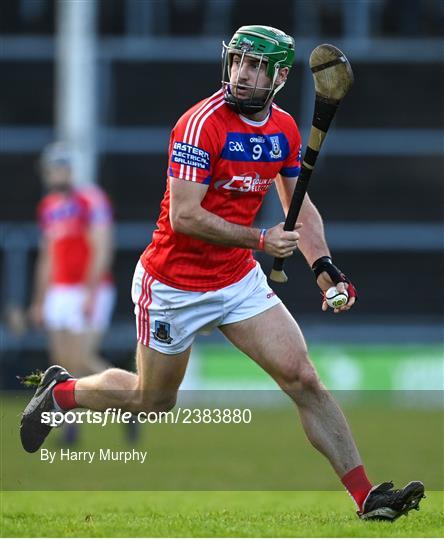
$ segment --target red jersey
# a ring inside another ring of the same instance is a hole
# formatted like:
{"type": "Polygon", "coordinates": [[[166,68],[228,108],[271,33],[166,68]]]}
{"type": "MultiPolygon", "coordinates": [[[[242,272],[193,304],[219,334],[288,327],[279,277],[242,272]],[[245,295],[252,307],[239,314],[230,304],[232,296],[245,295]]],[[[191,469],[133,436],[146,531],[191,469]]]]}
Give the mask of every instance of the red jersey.
{"type": "MultiPolygon", "coordinates": [[[[88,236],[89,229],[92,224],[109,223],[111,219],[111,207],[108,199],[102,191],[95,187],[89,187],[82,191],[73,191],[66,193],[51,193],[47,195],[40,201],[37,212],[40,227],[49,244],[52,265],[50,271],[50,283],[55,284],[82,284],[86,282],[91,255],[91,249],[88,236]]],[[[110,276],[106,275],[104,279],[108,280],[110,276]]]]}
{"type": "MultiPolygon", "coordinates": [[[[298,177],[300,170],[301,137],[293,117],[273,103],[268,117],[263,122],[254,122],[233,111],[225,102],[222,89],[209,98],[200,102],[186,112],[175,125],[170,137],[168,175],[183,180],[205,184],[209,187],[201,204],[203,208],[232,223],[251,227],[266,194],[278,173],[288,177],[298,177]]],[[[169,214],[170,195],[169,180],[161,206],[161,211],[151,244],[146,248],[141,258],[144,268],[158,280],[175,288],[193,291],[203,291],[216,290],[236,282],[244,277],[255,265],[252,250],[213,244],[172,230],[169,214]]]]}

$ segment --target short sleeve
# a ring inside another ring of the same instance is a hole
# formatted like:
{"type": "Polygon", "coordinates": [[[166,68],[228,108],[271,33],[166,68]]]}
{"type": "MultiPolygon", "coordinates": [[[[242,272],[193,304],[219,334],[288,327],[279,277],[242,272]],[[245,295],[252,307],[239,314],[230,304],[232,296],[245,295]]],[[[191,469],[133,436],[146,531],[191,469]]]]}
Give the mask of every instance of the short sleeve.
{"type": "Polygon", "coordinates": [[[111,203],[106,193],[94,187],[94,191],[87,193],[82,194],[86,197],[88,204],[88,215],[90,224],[95,225],[107,226],[111,224],[113,220],[113,212],[111,203]]]}
{"type": "Polygon", "coordinates": [[[302,143],[300,133],[295,122],[293,121],[286,134],[290,147],[290,151],[287,159],[284,163],[280,171],[281,175],[288,177],[298,177],[301,169],[301,155],[302,143]]]}
{"type": "Polygon", "coordinates": [[[219,154],[218,149],[218,143],[219,139],[218,132],[215,122],[210,118],[200,117],[199,115],[186,113],[178,122],[172,132],[170,140],[169,149],[168,175],[176,178],[204,184],[210,184],[215,164],[219,154]]]}

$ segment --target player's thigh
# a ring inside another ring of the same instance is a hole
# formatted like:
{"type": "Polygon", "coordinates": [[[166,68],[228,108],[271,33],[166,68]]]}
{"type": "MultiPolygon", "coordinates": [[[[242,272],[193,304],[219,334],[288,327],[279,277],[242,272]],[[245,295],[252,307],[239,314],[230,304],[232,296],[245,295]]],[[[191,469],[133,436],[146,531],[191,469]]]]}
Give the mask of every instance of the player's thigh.
{"type": "Polygon", "coordinates": [[[175,354],[165,354],[144,345],[138,341],[136,358],[137,362],[139,398],[146,403],[158,403],[169,402],[171,406],[174,405],[178,390],[184,377],[191,350],[191,346],[182,352],[175,354]]]}
{"type": "Polygon", "coordinates": [[[312,379],[317,380],[316,372],[309,359],[306,344],[299,326],[282,303],[251,318],[238,322],[221,326],[220,329],[229,340],[239,349],[250,357],[275,379],[283,387],[298,381],[308,381],[312,379]]]}

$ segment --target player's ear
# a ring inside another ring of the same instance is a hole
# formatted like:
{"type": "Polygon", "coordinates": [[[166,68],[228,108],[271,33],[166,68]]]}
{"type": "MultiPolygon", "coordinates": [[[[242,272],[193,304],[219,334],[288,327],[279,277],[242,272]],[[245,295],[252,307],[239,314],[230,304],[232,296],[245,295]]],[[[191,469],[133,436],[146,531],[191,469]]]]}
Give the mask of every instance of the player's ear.
{"type": "Polygon", "coordinates": [[[276,84],[279,85],[283,83],[287,79],[289,71],[289,69],[288,67],[284,67],[279,69],[278,76],[276,80],[276,84]]]}

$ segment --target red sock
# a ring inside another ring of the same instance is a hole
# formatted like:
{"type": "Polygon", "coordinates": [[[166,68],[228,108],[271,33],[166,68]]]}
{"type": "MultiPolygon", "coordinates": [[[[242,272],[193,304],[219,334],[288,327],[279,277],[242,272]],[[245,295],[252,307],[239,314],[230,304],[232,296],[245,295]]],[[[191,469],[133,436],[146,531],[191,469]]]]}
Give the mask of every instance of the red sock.
{"type": "Polygon", "coordinates": [[[349,471],[341,480],[344,485],[349,493],[355,501],[359,508],[361,511],[364,501],[372,487],[372,485],[368,479],[365,472],[364,467],[360,465],[349,471]]]}
{"type": "Polygon", "coordinates": [[[69,410],[77,407],[78,406],[75,400],[75,386],[78,379],[69,379],[69,380],[56,384],[52,392],[53,398],[58,406],[63,410],[69,410]]]}

